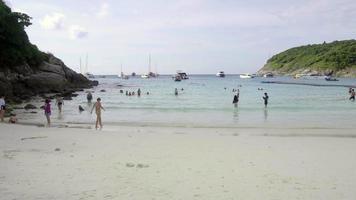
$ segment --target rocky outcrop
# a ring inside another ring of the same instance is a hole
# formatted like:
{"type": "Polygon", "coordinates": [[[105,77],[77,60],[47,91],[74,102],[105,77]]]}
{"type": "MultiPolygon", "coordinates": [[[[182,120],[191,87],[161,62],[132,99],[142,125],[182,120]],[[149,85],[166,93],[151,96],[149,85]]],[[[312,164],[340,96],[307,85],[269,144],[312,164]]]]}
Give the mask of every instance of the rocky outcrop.
{"type": "Polygon", "coordinates": [[[70,93],[85,88],[89,88],[98,83],[92,82],[82,75],[77,73],[69,68],[59,59],[52,55],[48,55],[48,59],[36,68],[31,67],[26,63],[10,68],[0,68],[0,94],[4,94],[7,98],[16,102],[20,100],[28,99],[33,96],[48,93],[70,93]]]}

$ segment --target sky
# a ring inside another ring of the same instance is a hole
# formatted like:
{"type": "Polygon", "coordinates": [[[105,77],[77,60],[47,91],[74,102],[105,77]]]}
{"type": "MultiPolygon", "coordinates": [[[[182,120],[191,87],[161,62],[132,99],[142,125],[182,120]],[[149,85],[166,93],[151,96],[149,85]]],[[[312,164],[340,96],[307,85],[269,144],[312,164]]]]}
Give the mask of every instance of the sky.
{"type": "Polygon", "coordinates": [[[219,71],[224,71],[228,74],[255,72],[263,66],[269,58],[275,54],[296,46],[356,38],[356,0],[256,0],[107,0],[5,0],[13,11],[26,13],[32,17],[32,25],[26,29],[32,43],[37,45],[43,52],[50,52],[64,61],[66,65],[78,72],[81,72],[80,59],[82,63],[82,71],[85,71],[86,54],[88,57],[88,71],[95,74],[120,74],[122,64],[123,72],[127,74],[134,72],[138,74],[147,73],[149,56],[151,55],[152,71],[162,74],[173,74],[178,70],[183,70],[190,74],[213,74],[219,71]]]}

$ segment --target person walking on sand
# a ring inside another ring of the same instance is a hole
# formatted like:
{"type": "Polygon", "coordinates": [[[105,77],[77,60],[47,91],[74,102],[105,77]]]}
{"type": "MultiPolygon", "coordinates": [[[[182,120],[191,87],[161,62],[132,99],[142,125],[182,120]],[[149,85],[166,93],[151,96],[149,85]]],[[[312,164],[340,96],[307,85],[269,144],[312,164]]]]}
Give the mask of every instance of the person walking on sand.
{"type": "Polygon", "coordinates": [[[98,129],[98,125],[100,125],[100,130],[103,127],[101,117],[101,110],[102,108],[105,112],[105,109],[102,107],[101,100],[102,99],[98,98],[96,103],[93,106],[91,110],[91,114],[93,111],[95,107],[95,111],[97,116],[96,120],[96,124],[95,128],[98,129]]]}
{"type": "Polygon", "coordinates": [[[56,104],[58,108],[60,114],[61,112],[62,114],[62,107],[64,104],[63,98],[59,96],[56,98],[56,104]]]}
{"type": "Polygon", "coordinates": [[[0,95],[0,118],[1,122],[4,122],[4,118],[6,107],[5,97],[4,95],[0,95]]]}
{"type": "Polygon", "coordinates": [[[264,101],[265,108],[267,108],[268,102],[269,97],[267,93],[264,93],[264,96],[262,97],[264,101]]]}
{"type": "Polygon", "coordinates": [[[232,102],[236,108],[238,106],[239,98],[239,90],[237,90],[237,94],[234,95],[233,102],[232,102]]]}
{"type": "Polygon", "coordinates": [[[45,116],[46,116],[47,121],[47,125],[49,128],[51,123],[50,119],[51,111],[51,107],[50,100],[48,99],[45,100],[45,105],[43,107],[45,116]]]}
{"type": "Polygon", "coordinates": [[[355,90],[353,89],[352,88],[351,92],[350,96],[351,95],[349,99],[350,100],[355,101],[355,90]]]}

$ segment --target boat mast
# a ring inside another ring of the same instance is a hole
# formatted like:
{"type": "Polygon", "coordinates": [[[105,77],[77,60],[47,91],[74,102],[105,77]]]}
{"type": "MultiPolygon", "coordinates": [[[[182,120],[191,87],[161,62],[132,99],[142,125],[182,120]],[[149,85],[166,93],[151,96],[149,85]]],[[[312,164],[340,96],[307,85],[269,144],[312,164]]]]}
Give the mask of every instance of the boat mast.
{"type": "Polygon", "coordinates": [[[80,70],[81,74],[84,74],[82,67],[81,58],[80,56],[80,70]]]}
{"type": "Polygon", "coordinates": [[[88,52],[86,55],[86,64],[85,67],[87,73],[88,71],[88,52]]]}
{"type": "Polygon", "coordinates": [[[152,73],[151,72],[151,54],[149,54],[149,69],[148,74],[152,73]]]}

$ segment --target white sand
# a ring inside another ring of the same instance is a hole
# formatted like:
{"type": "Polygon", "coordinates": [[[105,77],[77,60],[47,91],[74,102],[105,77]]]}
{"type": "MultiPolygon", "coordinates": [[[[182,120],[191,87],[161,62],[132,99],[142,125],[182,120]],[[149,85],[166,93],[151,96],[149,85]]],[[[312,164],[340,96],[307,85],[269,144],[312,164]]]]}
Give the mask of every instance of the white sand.
{"type": "Polygon", "coordinates": [[[356,138],[352,137],[356,131],[347,129],[341,130],[253,129],[208,129],[141,127],[106,127],[104,131],[67,128],[40,128],[28,126],[0,124],[0,200],[18,199],[22,200],[41,199],[61,199],[65,200],[76,199],[140,199],[144,200],[157,199],[167,200],[180,199],[184,200],[197,199],[211,200],[234,199],[321,199],[323,200],[356,199],[356,138]],[[303,134],[312,134],[314,137],[294,137],[262,136],[266,135],[303,134]],[[333,137],[335,132],[348,137],[333,137]],[[59,152],[54,150],[60,148],[59,152]]]}

